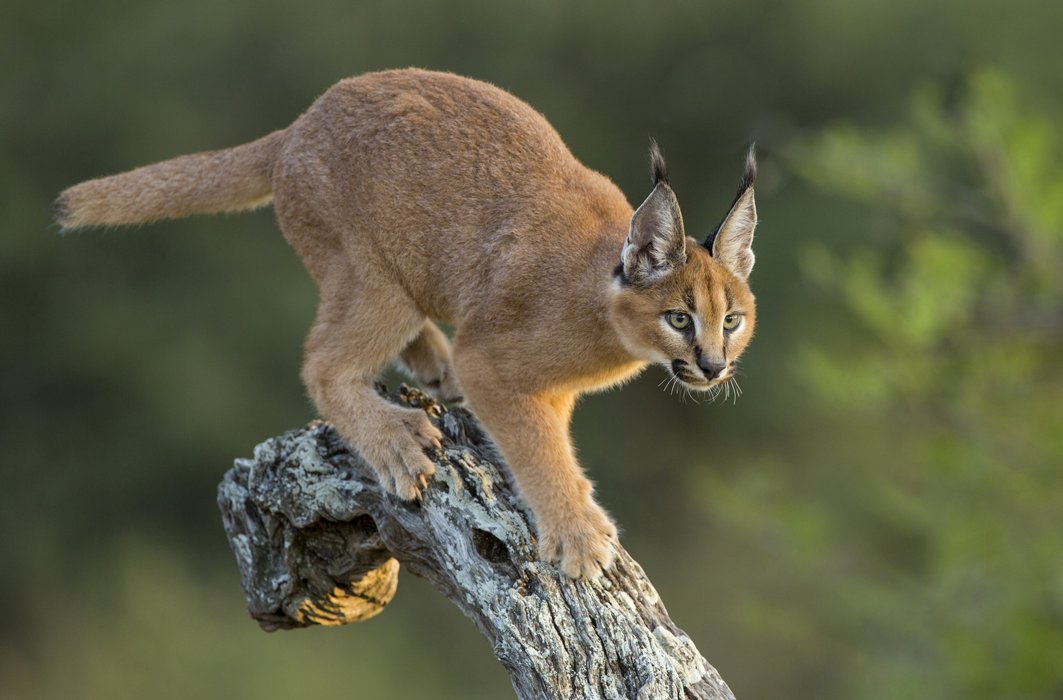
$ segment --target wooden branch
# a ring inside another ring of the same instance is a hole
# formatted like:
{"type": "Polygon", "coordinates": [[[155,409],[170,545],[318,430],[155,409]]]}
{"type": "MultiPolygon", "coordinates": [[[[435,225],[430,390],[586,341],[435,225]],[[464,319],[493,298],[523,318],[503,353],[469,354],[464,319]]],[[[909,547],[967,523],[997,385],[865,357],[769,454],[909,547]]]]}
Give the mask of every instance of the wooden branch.
{"type": "Polygon", "coordinates": [[[489,640],[521,699],[698,698],[735,700],[730,690],[684,632],[675,626],[641,567],[621,548],[615,566],[595,581],[572,581],[554,566],[537,561],[532,518],[499,467],[503,462],[471,414],[463,409],[444,409],[419,392],[403,388],[399,400],[427,409],[445,433],[443,448],[432,456],[438,467],[422,502],[404,502],[382,491],[372,471],[328,425],[319,421],[258,445],[252,459],[239,459],[219,486],[219,501],[228,538],[238,562],[250,612],[265,630],[356,622],[380,613],[395,593],[400,564],[432,583],[464,612],[489,640]]]}

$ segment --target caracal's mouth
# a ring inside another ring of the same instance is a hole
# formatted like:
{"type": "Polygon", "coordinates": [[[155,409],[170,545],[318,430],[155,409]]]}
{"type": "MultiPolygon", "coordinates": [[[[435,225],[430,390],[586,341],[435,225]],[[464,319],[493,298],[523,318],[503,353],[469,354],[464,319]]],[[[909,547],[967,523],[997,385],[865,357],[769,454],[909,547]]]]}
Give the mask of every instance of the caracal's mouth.
{"type": "Polygon", "coordinates": [[[713,387],[721,384],[727,381],[729,377],[729,373],[711,380],[709,380],[690,369],[686,363],[679,360],[674,360],[671,364],[666,366],[672,376],[686,387],[692,390],[699,391],[707,391],[713,387]]]}
{"type": "Polygon", "coordinates": [[[702,379],[686,379],[680,376],[679,379],[686,388],[696,391],[708,391],[713,388],[724,383],[727,380],[723,378],[718,378],[710,381],[702,379]]]}
{"type": "Polygon", "coordinates": [[[731,362],[724,370],[721,375],[708,380],[705,375],[696,371],[687,363],[681,360],[673,360],[670,364],[664,365],[668,370],[669,376],[663,383],[667,392],[673,393],[678,389],[683,390],[685,396],[690,396],[692,392],[708,394],[710,403],[722,396],[725,401],[732,399],[736,402],[743,392],[734,376],[735,372],[736,362],[731,362]]]}

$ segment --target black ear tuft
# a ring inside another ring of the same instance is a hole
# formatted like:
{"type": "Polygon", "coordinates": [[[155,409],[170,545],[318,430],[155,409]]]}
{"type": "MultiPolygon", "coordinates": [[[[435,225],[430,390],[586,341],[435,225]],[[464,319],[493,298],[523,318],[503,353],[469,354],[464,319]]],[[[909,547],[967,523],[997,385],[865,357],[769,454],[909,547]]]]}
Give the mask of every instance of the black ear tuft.
{"type": "Polygon", "coordinates": [[[664,179],[656,184],[648,197],[635,211],[632,216],[628,235],[621,253],[621,268],[622,278],[635,285],[642,286],[652,284],[686,263],[686,239],[681,213],[676,196],[664,179]]]}
{"type": "Polygon", "coordinates": [[[757,219],[754,186],[756,175],[756,165],[755,152],[752,145],[747,155],[746,165],[739,190],[734,202],[723,220],[703,243],[715,260],[721,264],[737,277],[743,280],[747,279],[753,268],[755,260],[752,245],[757,219]]]}
{"type": "Polygon", "coordinates": [[[754,186],[757,175],[756,142],[751,143],[747,152],[745,167],[741,183],[732,205],[737,202],[743,193],[749,188],[754,186]]]}
{"type": "MultiPolygon", "coordinates": [[[[751,143],[747,152],[744,172],[738,189],[731,205],[732,210],[744,193],[755,185],[757,175],[756,142],[751,143]]],[[[713,244],[720,229],[724,222],[722,220],[707,237],[701,244],[711,252],[713,248],[713,244]]]]}
{"type": "Polygon", "coordinates": [[[658,145],[654,138],[650,138],[650,155],[652,175],[652,183],[655,187],[660,181],[670,186],[666,163],[658,145]]]}

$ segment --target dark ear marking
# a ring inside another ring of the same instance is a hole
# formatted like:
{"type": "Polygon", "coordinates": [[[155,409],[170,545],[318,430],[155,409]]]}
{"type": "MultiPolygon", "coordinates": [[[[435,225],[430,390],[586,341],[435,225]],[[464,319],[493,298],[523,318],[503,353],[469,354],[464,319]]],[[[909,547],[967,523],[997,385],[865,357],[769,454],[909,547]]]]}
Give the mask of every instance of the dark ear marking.
{"type": "MultiPolygon", "coordinates": [[[[757,174],[756,143],[752,142],[747,151],[745,166],[739,187],[729,208],[729,213],[739,201],[744,193],[755,185],[757,174]]],[[[715,239],[727,216],[719,222],[713,230],[701,244],[712,253],[715,239]]]]}
{"type": "Polygon", "coordinates": [[[652,183],[655,187],[660,182],[670,185],[666,163],[658,145],[655,139],[650,138],[650,154],[652,178],[652,183]]]}

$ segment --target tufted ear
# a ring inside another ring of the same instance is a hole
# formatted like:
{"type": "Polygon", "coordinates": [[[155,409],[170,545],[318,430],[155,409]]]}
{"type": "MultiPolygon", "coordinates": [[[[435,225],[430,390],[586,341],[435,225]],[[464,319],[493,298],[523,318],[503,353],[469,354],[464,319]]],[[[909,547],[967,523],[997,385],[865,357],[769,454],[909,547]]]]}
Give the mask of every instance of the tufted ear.
{"type": "Polygon", "coordinates": [[[664,160],[656,144],[651,142],[651,162],[653,169],[654,187],[650,194],[632,216],[629,232],[621,254],[621,268],[625,279],[634,284],[641,285],[651,284],[686,263],[686,242],[682,218],[677,199],[669,184],[664,160]]]}
{"type": "Polygon", "coordinates": [[[753,269],[755,258],[752,248],[752,243],[757,220],[754,190],[757,168],[754,149],[752,145],[747,155],[746,167],[738,193],[730,210],[723,220],[703,243],[715,259],[722,264],[736,276],[743,280],[747,278],[753,269]]]}

